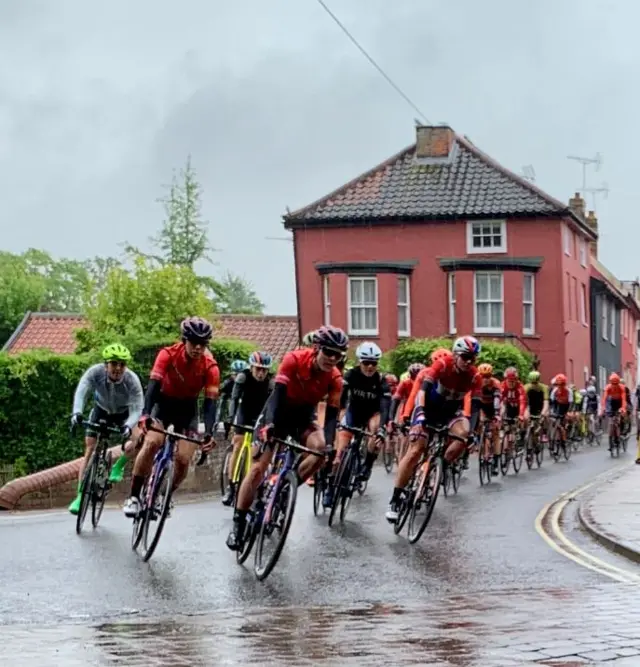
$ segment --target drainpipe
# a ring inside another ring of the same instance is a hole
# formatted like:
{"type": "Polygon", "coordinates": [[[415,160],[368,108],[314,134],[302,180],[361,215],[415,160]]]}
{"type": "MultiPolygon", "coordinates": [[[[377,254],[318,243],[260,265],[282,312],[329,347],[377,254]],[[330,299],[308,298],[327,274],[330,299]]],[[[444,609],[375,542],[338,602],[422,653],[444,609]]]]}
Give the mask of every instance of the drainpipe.
{"type": "Polygon", "coordinates": [[[302,337],[301,312],[300,286],[299,269],[297,247],[297,239],[296,230],[292,228],[293,240],[293,248],[295,272],[296,300],[297,315],[298,335],[298,340],[301,344],[302,337]]]}

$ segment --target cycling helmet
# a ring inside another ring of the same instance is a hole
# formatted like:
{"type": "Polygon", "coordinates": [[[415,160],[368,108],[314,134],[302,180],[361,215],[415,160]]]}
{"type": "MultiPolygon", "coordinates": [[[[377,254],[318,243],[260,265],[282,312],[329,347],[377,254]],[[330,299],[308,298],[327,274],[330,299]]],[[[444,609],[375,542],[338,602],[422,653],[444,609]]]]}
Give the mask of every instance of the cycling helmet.
{"type": "Polygon", "coordinates": [[[382,355],[382,352],[378,345],[372,342],[367,341],[360,344],[356,350],[356,356],[359,361],[379,361],[382,355]]]}
{"type": "Polygon", "coordinates": [[[586,391],[587,393],[587,395],[592,396],[596,394],[596,387],[592,385],[591,385],[589,386],[588,386],[586,391]]]}
{"type": "Polygon", "coordinates": [[[247,366],[246,362],[242,360],[237,359],[232,362],[230,367],[232,372],[234,373],[238,373],[244,371],[247,367],[247,366]]]}
{"type": "Polygon", "coordinates": [[[528,375],[528,381],[531,383],[535,383],[539,381],[540,379],[540,372],[538,371],[531,371],[528,375]]]}
{"type": "Polygon", "coordinates": [[[261,351],[255,351],[250,355],[249,360],[249,365],[254,366],[260,368],[270,368],[272,361],[272,357],[267,352],[261,351]]]}
{"type": "Polygon", "coordinates": [[[558,385],[563,386],[567,384],[567,379],[565,375],[563,374],[558,374],[554,379],[556,385],[558,385]]]}
{"type": "Polygon", "coordinates": [[[307,332],[302,339],[301,343],[303,347],[312,347],[314,341],[313,341],[315,333],[315,330],[307,332]]]}
{"type": "Polygon", "coordinates": [[[493,368],[490,364],[486,363],[481,363],[478,368],[478,372],[481,376],[486,377],[491,377],[493,374],[493,368]]]}
{"type": "Polygon", "coordinates": [[[505,379],[514,380],[518,379],[518,372],[516,368],[514,367],[508,367],[504,372],[504,377],[505,379]]]}
{"type": "Polygon", "coordinates": [[[619,384],[620,382],[620,378],[616,373],[612,373],[609,378],[609,383],[614,384],[619,384]]]}
{"type": "Polygon", "coordinates": [[[443,360],[452,356],[452,352],[445,348],[438,348],[431,353],[431,362],[432,364],[441,359],[443,360]]]}
{"type": "Polygon", "coordinates": [[[461,355],[474,356],[480,353],[481,346],[477,339],[471,336],[463,336],[465,337],[460,337],[455,340],[452,347],[452,352],[457,355],[461,355]]]}
{"type": "Polygon", "coordinates": [[[385,381],[386,380],[387,384],[392,391],[396,388],[399,383],[397,376],[393,374],[389,373],[384,376],[385,381]]]}
{"type": "Polygon", "coordinates": [[[587,392],[587,390],[585,389],[581,389],[579,392],[582,397],[586,396],[587,392]]]}
{"type": "Polygon", "coordinates": [[[112,343],[114,344],[107,345],[102,352],[102,357],[105,362],[116,361],[127,363],[131,360],[132,356],[129,350],[124,345],[117,343],[112,343]]]}
{"type": "Polygon", "coordinates": [[[206,320],[200,317],[195,316],[184,319],[180,325],[181,333],[183,340],[198,344],[199,343],[208,343],[211,339],[213,335],[213,330],[211,324],[206,320]]]}
{"type": "Polygon", "coordinates": [[[412,363],[408,368],[409,377],[414,381],[420,371],[425,368],[424,364],[420,363],[412,363]]]}
{"type": "Polygon", "coordinates": [[[321,327],[313,333],[313,343],[319,346],[342,352],[347,352],[349,340],[343,329],[329,325],[321,327]]]}

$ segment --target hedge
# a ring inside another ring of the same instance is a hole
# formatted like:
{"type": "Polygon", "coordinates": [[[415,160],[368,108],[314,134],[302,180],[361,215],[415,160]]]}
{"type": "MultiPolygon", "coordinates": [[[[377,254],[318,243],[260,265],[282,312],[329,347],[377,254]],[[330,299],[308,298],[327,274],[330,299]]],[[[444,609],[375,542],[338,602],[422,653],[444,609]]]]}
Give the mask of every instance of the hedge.
{"type": "MultiPolygon", "coordinates": [[[[12,356],[0,352],[0,464],[14,464],[22,473],[37,471],[77,458],[83,452],[82,437],[69,438],[69,419],[71,412],[73,395],[79,378],[89,365],[98,361],[100,356],[93,352],[75,355],[57,355],[41,351],[32,351],[12,356]]],[[[224,375],[232,359],[246,358],[255,347],[248,343],[236,340],[214,339],[210,345],[224,375]]],[[[150,367],[159,347],[175,341],[141,341],[138,347],[130,346],[135,357],[130,367],[138,373],[144,386],[149,375],[150,367]]]]}
{"type": "MultiPolygon", "coordinates": [[[[533,358],[530,354],[511,344],[491,341],[481,341],[481,352],[477,363],[490,363],[494,368],[496,374],[499,378],[507,367],[514,366],[518,369],[520,376],[524,378],[533,367],[533,358]]],[[[394,349],[387,353],[385,361],[395,374],[399,376],[406,371],[409,364],[417,362],[424,362],[435,349],[442,347],[450,349],[452,342],[450,338],[436,338],[434,339],[410,339],[401,343],[394,349]]]]}

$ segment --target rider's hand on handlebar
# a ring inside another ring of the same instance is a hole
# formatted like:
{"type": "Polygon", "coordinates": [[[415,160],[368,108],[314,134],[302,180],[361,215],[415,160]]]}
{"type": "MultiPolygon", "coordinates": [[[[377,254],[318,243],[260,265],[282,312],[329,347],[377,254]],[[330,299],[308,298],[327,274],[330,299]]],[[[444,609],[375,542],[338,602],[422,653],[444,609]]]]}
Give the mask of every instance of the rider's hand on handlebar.
{"type": "Polygon", "coordinates": [[[377,431],[375,435],[375,440],[379,442],[384,442],[386,438],[387,433],[383,426],[377,430],[377,431]]]}
{"type": "Polygon", "coordinates": [[[127,425],[123,425],[120,430],[122,435],[125,442],[129,440],[131,438],[132,432],[132,428],[127,425]]]}
{"type": "Polygon", "coordinates": [[[138,426],[142,432],[145,436],[147,432],[151,426],[153,422],[152,418],[147,415],[142,415],[138,421],[138,426]]]}
{"type": "Polygon", "coordinates": [[[264,443],[271,439],[273,435],[275,426],[272,424],[267,424],[259,429],[258,433],[258,437],[260,441],[264,443]]]}
{"type": "Polygon", "coordinates": [[[214,439],[212,433],[205,433],[202,440],[201,448],[202,452],[206,453],[212,450],[217,444],[214,439]]]}

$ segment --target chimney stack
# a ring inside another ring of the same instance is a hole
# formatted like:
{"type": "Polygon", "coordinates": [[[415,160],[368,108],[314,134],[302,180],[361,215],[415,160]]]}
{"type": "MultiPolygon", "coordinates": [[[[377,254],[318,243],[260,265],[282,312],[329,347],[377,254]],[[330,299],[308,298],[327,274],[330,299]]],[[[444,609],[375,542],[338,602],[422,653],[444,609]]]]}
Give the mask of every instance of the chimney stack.
{"type": "Polygon", "coordinates": [[[585,218],[585,201],[581,196],[579,192],[576,192],[574,197],[569,200],[569,207],[571,211],[584,221],[585,218]]]}
{"type": "Polygon", "coordinates": [[[454,143],[454,133],[452,129],[446,125],[440,126],[423,126],[421,125],[416,128],[417,141],[416,142],[416,158],[421,159],[437,159],[442,160],[448,158],[454,143]]]}
{"type": "MultiPolygon", "coordinates": [[[[586,217],[585,222],[593,232],[597,235],[598,233],[598,220],[596,216],[594,211],[589,211],[586,217]]],[[[598,256],[598,243],[597,239],[590,242],[590,247],[591,253],[597,260],[598,256]]]]}

